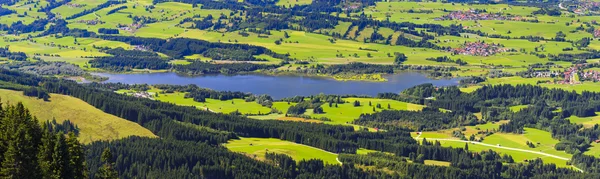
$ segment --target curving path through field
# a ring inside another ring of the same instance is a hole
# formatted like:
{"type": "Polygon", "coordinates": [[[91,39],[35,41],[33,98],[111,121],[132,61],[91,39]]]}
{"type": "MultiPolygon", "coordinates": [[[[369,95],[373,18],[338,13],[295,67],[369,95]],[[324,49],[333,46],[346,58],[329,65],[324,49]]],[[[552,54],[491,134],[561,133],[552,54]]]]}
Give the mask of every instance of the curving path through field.
{"type": "MultiPolygon", "coordinates": [[[[530,153],[546,156],[567,161],[571,159],[563,157],[562,157],[555,155],[542,152],[535,151],[522,149],[517,148],[507,147],[489,144],[480,142],[472,141],[468,141],[453,139],[432,138],[431,138],[425,138],[429,141],[445,141],[460,142],[473,144],[485,146],[490,147],[503,149],[516,151],[530,153]]],[[[421,134],[420,134],[413,139],[418,140],[420,139],[421,134]]],[[[571,167],[575,168],[581,172],[583,172],[584,171],[574,166],[571,167]]]]}

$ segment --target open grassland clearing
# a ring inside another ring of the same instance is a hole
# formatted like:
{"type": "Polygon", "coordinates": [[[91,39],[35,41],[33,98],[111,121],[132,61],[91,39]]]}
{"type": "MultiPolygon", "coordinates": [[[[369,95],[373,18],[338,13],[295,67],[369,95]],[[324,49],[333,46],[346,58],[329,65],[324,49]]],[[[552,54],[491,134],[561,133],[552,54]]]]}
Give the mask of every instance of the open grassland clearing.
{"type": "Polygon", "coordinates": [[[593,142],[592,141],[590,149],[589,147],[587,152],[586,150],[584,153],[586,155],[591,155],[596,157],[600,157],[600,143],[593,142]]]}
{"type": "Polygon", "coordinates": [[[153,98],[160,101],[168,102],[183,106],[194,106],[201,109],[207,109],[214,112],[225,113],[229,113],[237,111],[243,114],[266,114],[270,113],[271,109],[263,106],[255,102],[247,102],[243,99],[223,100],[225,101],[213,99],[206,98],[206,102],[197,102],[192,99],[194,98],[184,98],[185,94],[180,92],[175,93],[157,94],[159,95],[153,98]]]}
{"type": "Polygon", "coordinates": [[[56,8],[52,9],[52,11],[51,12],[63,17],[64,18],[69,17],[75,14],[88,10],[95,8],[99,5],[105,2],[106,1],[100,1],[80,0],[73,0],[69,3],[73,4],[72,6],[66,5],[60,6],[56,8]]]}
{"type": "Polygon", "coordinates": [[[567,158],[569,158],[573,155],[567,153],[563,151],[559,151],[554,148],[554,145],[560,141],[553,139],[551,133],[546,131],[530,128],[525,128],[524,134],[499,133],[495,133],[484,138],[483,143],[495,145],[499,144],[499,145],[507,147],[523,149],[527,150],[538,151],[550,154],[567,158]],[[526,144],[528,141],[534,144],[536,148],[531,148],[526,144]]]}
{"type": "Polygon", "coordinates": [[[425,106],[403,102],[392,100],[387,99],[365,98],[341,98],[347,103],[341,104],[337,104],[337,108],[335,103],[330,107],[328,103],[321,105],[322,109],[323,107],[324,114],[314,114],[311,109],[307,110],[309,116],[317,118],[325,117],[331,120],[331,123],[340,124],[350,123],[356,119],[362,114],[369,114],[387,109],[388,105],[390,106],[390,109],[399,110],[408,110],[417,111],[423,109],[425,106]],[[359,106],[355,107],[353,103],[355,101],[359,101],[361,105],[359,106]],[[376,108],[378,103],[382,108],[376,108]]]}
{"type": "Polygon", "coordinates": [[[464,147],[465,143],[469,143],[469,149],[473,151],[492,150],[497,152],[504,153],[511,155],[516,162],[520,162],[533,159],[538,157],[543,159],[546,162],[553,163],[560,165],[566,166],[566,161],[558,158],[545,156],[540,154],[530,153],[533,152],[539,152],[563,158],[570,158],[572,155],[565,152],[556,150],[553,146],[560,141],[552,138],[550,132],[532,128],[525,128],[524,134],[500,133],[497,132],[488,136],[477,134],[481,131],[492,131],[497,130],[499,125],[509,121],[502,121],[494,123],[490,123],[474,126],[466,126],[464,131],[460,131],[466,136],[475,135],[479,137],[484,137],[482,143],[491,146],[479,145],[465,141],[455,141],[459,139],[452,136],[452,132],[459,129],[454,129],[439,131],[431,131],[418,133],[412,131],[411,136],[416,138],[419,141],[424,138],[429,141],[433,141],[439,139],[443,146],[464,147]],[[502,149],[502,147],[532,151],[530,152],[502,149]],[[532,148],[527,145],[527,142],[531,142],[536,147],[532,148]]]}
{"type": "Polygon", "coordinates": [[[20,102],[27,106],[33,115],[37,117],[39,121],[45,121],[55,119],[60,123],[65,120],[69,120],[80,128],[80,133],[78,139],[83,143],[90,143],[94,141],[105,140],[112,140],[124,138],[130,136],[135,136],[156,137],[152,132],[136,123],[105,113],[81,100],[70,96],[55,94],[50,94],[51,97],[48,102],[36,98],[24,96],[22,92],[9,90],[0,89],[0,97],[3,103],[9,102],[13,104],[20,102]]]}
{"type": "Polygon", "coordinates": [[[326,164],[340,164],[337,160],[337,154],[329,152],[319,149],[312,147],[291,142],[278,139],[268,138],[242,138],[239,140],[232,140],[223,146],[227,148],[232,151],[237,152],[245,153],[246,155],[259,160],[265,160],[264,156],[266,152],[270,152],[288,155],[298,162],[298,161],[312,159],[319,159],[323,160],[326,164]]]}
{"type": "Polygon", "coordinates": [[[38,43],[27,41],[12,42],[8,42],[0,41],[0,46],[7,46],[11,52],[23,52],[31,56],[38,54],[41,55],[52,55],[61,57],[74,58],[91,57],[106,56],[108,55],[90,47],[91,48],[85,50],[76,48],[64,48],[56,46],[50,46],[38,43]]]}
{"type": "MultiPolygon", "coordinates": [[[[567,160],[563,160],[538,154],[524,152],[511,150],[500,148],[486,146],[474,144],[468,144],[468,148],[470,151],[477,152],[492,150],[497,152],[501,154],[501,155],[506,154],[512,156],[515,162],[524,162],[538,158],[542,159],[546,163],[553,163],[560,167],[570,167],[567,164],[567,160]]],[[[461,148],[465,147],[465,142],[449,141],[439,141],[442,146],[461,148]]],[[[433,141],[432,139],[428,141],[433,141]]]]}
{"type": "Polygon", "coordinates": [[[517,106],[512,106],[508,108],[513,112],[518,112],[523,109],[529,107],[529,105],[515,105],[517,106]]]}
{"type": "Polygon", "coordinates": [[[475,91],[480,88],[481,88],[481,86],[477,86],[473,85],[475,86],[471,86],[460,88],[460,91],[466,93],[470,93],[475,91]]]}
{"type": "Polygon", "coordinates": [[[48,5],[48,2],[44,1],[39,1],[39,6],[38,4],[36,8],[36,5],[32,3],[31,4],[27,4],[26,5],[27,1],[20,1],[14,4],[15,5],[9,6],[4,5],[1,7],[12,10],[16,12],[8,15],[2,16],[2,18],[0,18],[0,23],[3,24],[12,24],[16,22],[20,21],[24,24],[29,24],[38,19],[45,18],[48,16],[43,12],[39,12],[37,11],[41,8],[40,7],[48,5]]]}
{"type": "Polygon", "coordinates": [[[418,139],[427,138],[450,139],[457,139],[459,138],[453,137],[453,131],[461,131],[467,138],[471,135],[475,135],[479,137],[485,136],[478,133],[482,132],[491,131],[498,130],[498,129],[500,125],[509,122],[506,120],[501,120],[503,121],[493,122],[489,122],[484,124],[480,124],[473,126],[464,126],[464,130],[458,128],[447,129],[445,130],[433,131],[411,132],[411,136],[414,138],[420,138],[418,139]]]}
{"type": "Polygon", "coordinates": [[[302,5],[311,4],[312,2],[312,0],[280,0],[275,4],[278,6],[288,7],[292,7],[298,5],[302,5]]]}
{"type": "Polygon", "coordinates": [[[572,123],[581,124],[585,127],[592,127],[597,124],[600,124],[600,112],[596,112],[596,116],[586,117],[578,117],[573,115],[568,118],[567,119],[572,123]]]}

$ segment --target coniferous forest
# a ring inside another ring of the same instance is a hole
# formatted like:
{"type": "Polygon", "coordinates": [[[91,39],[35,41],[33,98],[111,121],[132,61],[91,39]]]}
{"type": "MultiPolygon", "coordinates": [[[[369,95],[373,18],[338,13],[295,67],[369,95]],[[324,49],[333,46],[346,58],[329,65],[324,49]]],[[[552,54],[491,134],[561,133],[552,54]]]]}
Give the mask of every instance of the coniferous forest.
{"type": "MultiPolygon", "coordinates": [[[[599,99],[595,93],[579,94],[530,86],[508,86],[484,87],[472,93],[466,94],[455,91],[454,87],[436,89],[429,85],[418,86],[397,95],[381,94],[379,98],[390,98],[415,101],[454,110],[448,115],[443,116],[444,121],[431,121],[440,112],[434,109],[426,109],[422,112],[410,112],[388,111],[363,116],[356,122],[368,125],[379,125],[389,131],[379,132],[356,131],[351,127],[298,122],[251,120],[241,116],[214,113],[152,100],[117,94],[106,88],[114,85],[80,84],[73,81],[43,77],[1,69],[0,76],[4,88],[19,90],[35,89],[49,93],[65,94],[81,99],[103,111],[137,123],[150,130],[161,138],[148,138],[134,137],[113,141],[100,141],[84,146],[76,142],[73,127],[54,127],[52,131],[47,125],[40,126],[34,116],[30,115],[22,104],[3,106],[2,114],[2,176],[10,178],[24,178],[52,176],[103,178],[119,177],[124,178],[349,178],[567,178],[596,178],[600,159],[580,154],[574,155],[572,163],[581,168],[585,173],[544,163],[540,160],[517,164],[511,156],[499,154],[493,151],[476,153],[460,148],[442,147],[439,142],[419,141],[420,145],[409,135],[410,131],[472,124],[469,115],[475,111],[483,111],[491,121],[499,115],[516,116],[500,129],[504,131],[517,133],[525,126],[550,119],[549,126],[557,125],[564,128],[552,127],[552,134],[566,144],[581,147],[586,142],[577,142],[595,137],[598,127],[579,130],[557,120],[542,111],[526,110],[512,114],[490,111],[484,106],[499,105],[503,103],[481,104],[482,99],[514,100],[542,105],[540,101],[551,101],[562,100],[564,112],[579,114],[576,109],[570,110],[572,106],[588,106],[595,112],[593,100],[599,99]],[[243,155],[229,151],[220,144],[240,137],[277,138],[311,146],[340,154],[341,165],[330,165],[316,159],[291,162],[289,156],[269,154],[264,163],[243,155]],[[387,123],[388,119],[416,118],[415,126],[401,126],[387,123]],[[358,148],[382,151],[390,154],[355,155],[358,148]],[[426,160],[448,161],[450,166],[431,166],[420,164],[426,160]],[[376,170],[366,170],[359,166],[376,166],[389,169],[393,173],[376,170]],[[415,100],[424,96],[436,96],[436,101],[415,100]],[[463,101],[449,106],[446,100],[463,101]],[[55,129],[70,129],[68,135],[55,129]],[[196,128],[186,124],[200,125],[208,128],[196,128]]],[[[194,88],[175,88],[167,86],[163,89],[182,90],[195,90],[210,96],[211,91],[203,92],[194,88]]]]}

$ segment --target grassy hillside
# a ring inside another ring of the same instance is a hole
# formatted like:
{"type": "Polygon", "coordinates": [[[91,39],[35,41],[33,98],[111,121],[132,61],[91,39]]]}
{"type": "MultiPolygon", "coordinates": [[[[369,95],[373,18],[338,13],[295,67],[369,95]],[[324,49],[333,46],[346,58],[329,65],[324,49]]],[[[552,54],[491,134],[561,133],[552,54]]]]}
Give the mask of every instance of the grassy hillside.
{"type": "Polygon", "coordinates": [[[225,145],[228,149],[232,151],[245,153],[251,157],[256,158],[254,159],[264,160],[264,156],[267,151],[272,152],[289,155],[296,161],[300,161],[304,159],[320,159],[329,164],[339,164],[337,161],[337,154],[329,152],[319,149],[307,146],[277,139],[253,138],[242,138],[239,140],[233,140],[226,144],[225,145]]]}
{"type": "Polygon", "coordinates": [[[52,94],[49,102],[30,97],[25,96],[19,91],[0,89],[0,97],[3,103],[14,103],[21,102],[30,109],[31,113],[41,121],[52,120],[54,117],[59,123],[65,120],[69,120],[75,124],[80,128],[79,140],[83,143],[89,143],[100,140],[111,140],[123,138],[130,136],[136,136],[157,137],[151,132],[136,123],[105,113],[81,100],[70,96],[56,94],[52,94]]]}

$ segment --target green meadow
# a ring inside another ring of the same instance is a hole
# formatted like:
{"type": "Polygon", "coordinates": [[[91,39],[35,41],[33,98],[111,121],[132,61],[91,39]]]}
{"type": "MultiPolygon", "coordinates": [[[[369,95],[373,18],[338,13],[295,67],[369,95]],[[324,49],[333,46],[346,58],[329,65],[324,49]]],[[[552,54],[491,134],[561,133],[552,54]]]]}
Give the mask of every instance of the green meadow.
{"type": "MultiPolygon", "coordinates": [[[[531,153],[527,153],[523,152],[504,149],[473,144],[468,144],[469,151],[478,152],[492,150],[497,152],[501,154],[506,154],[512,156],[515,162],[519,163],[538,158],[540,158],[546,163],[551,163],[555,164],[559,167],[569,167],[566,160],[563,160],[542,155],[531,153]]],[[[454,147],[457,148],[465,148],[465,142],[445,141],[439,141],[442,146],[454,147]]]]}
{"type": "Polygon", "coordinates": [[[517,112],[523,109],[528,107],[530,105],[515,105],[517,106],[513,106],[509,107],[510,110],[514,112],[517,112]]]}
{"type": "Polygon", "coordinates": [[[79,99],[64,95],[54,94],[50,94],[51,97],[48,102],[35,98],[24,96],[22,92],[9,90],[0,89],[0,97],[3,103],[9,103],[14,104],[20,102],[27,106],[31,113],[38,118],[39,122],[55,119],[59,124],[65,120],[69,120],[79,127],[80,131],[78,139],[83,143],[87,144],[95,141],[108,140],[114,140],[124,138],[131,136],[156,137],[152,132],[136,123],[118,117],[104,112],[79,99]]]}
{"type": "Polygon", "coordinates": [[[178,105],[185,106],[194,106],[200,109],[208,110],[221,113],[229,113],[237,111],[243,114],[266,114],[270,113],[271,109],[263,106],[255,102],[247,102],[243,99],[223,100],[225,101],[206,98],[206,102],[197,102],[190,98],[184,98],[185,93],[178,93],[166,94],[158,94],[158,97],[155,97],[156,100],[173,103],[178,105]]]}
{"type": "Polygon", "coordinates": [[[408,103],[392,100],[385,99],[365,98],[342,98],[346,103],[336,105],[339,107],[335,107],[334,103],[331,108],[328,103],[321,106],[323,108],[324,114],[314,114],[310,108],[306,114],[317,118],[325,117],[330,119],[332,123],[337,124],[341,124],[350,123],[356,119],[362,114],[369,114],[387,109],[388,104],[390,105],[390,109],[399,110],[409,110],[416,111],[421,110],[425,106],[414,104],[408,103]],[[358,100],[362,105],[355,108],[353,102],[358,100]],[[380,104],[382,108],[376,108],[377,104],[380,104]],[[368,105],[370,101],[371,105],[368,105]]]}
{"type": "Polygon", "coordinates": [[[597,124],[600,124],[600,116],[598,116],[600,113],[600,112],[596,112],[596,116],[587,117],[583,117],[571,116],[569,118],[565,118],[567,119],[572,123],[581,124],[585,126],[583,127],[592,127],[597,124]]]}
{"type": "Polygon", "coordinates": [[[316,159],[320,159],[329,164],[340,164],[337,160],[337,154],[329,152],[319,149],[312,147],[291,142],[278,139],[268,138],[242,138],[238,140],[231,140],[227,143],[224,146],[230,150],[236,152],[243,153],[252,158],[260,160],[265,160],[264,156],[266,152],[271,152],[280,154],[284,154],[288,155],[298,162],[302,160],[316,159]]]}
{"type": "Polygon", "coordinates": [[[538,151],[567,158],[569,158],[573,155],[567,153],[563,151],[558,151],[554,149],[554,145],[560,141],[552,138],[550,132],[540,130],[531,128],[525,128],[524,134],[495,133],[484,138],[483,143],[492,144],[492,145],[501,144],[501,146],[523,149],[527,150],[538,151]],[[535,148],[531,148],[526,145],[527,141],[534,143],[535,148]]]}

